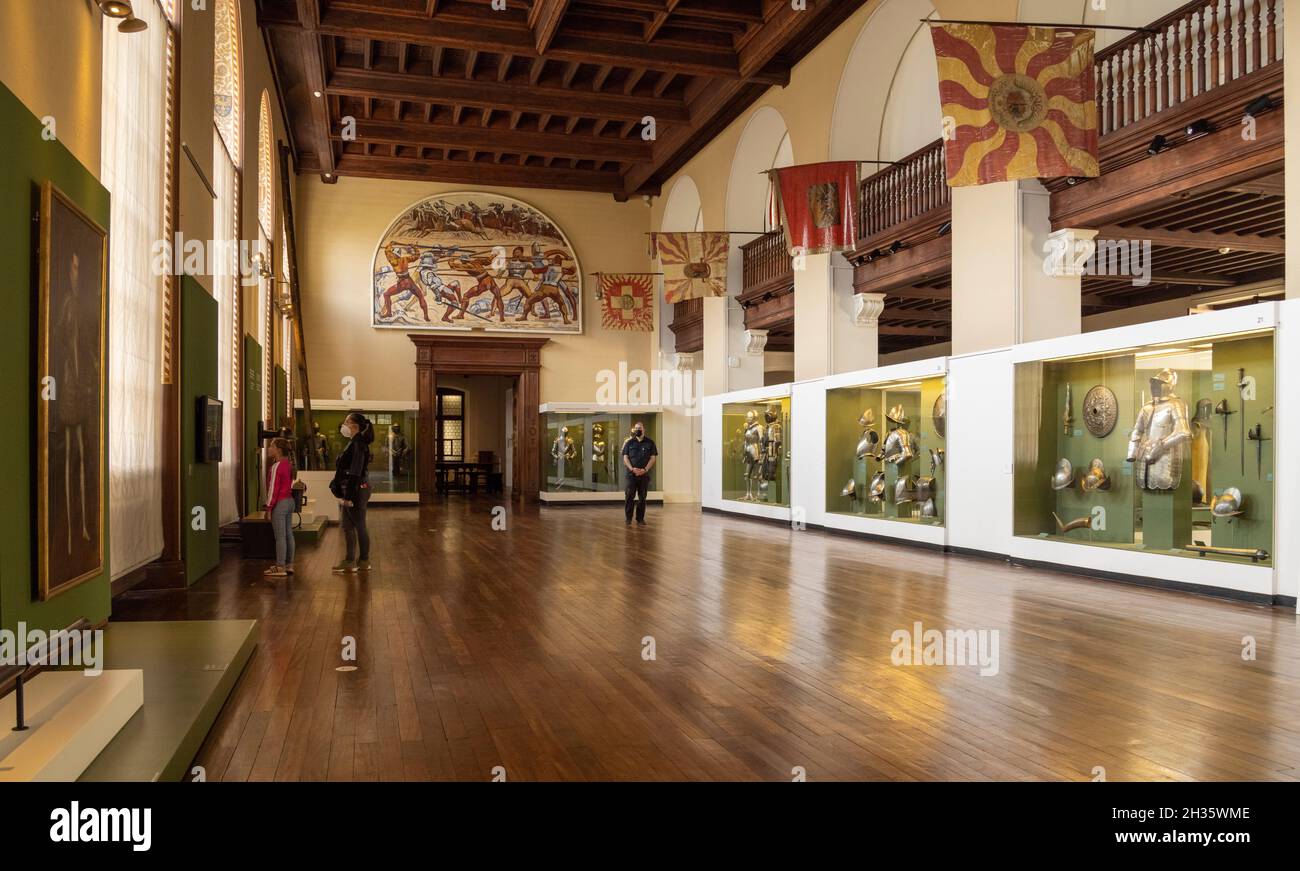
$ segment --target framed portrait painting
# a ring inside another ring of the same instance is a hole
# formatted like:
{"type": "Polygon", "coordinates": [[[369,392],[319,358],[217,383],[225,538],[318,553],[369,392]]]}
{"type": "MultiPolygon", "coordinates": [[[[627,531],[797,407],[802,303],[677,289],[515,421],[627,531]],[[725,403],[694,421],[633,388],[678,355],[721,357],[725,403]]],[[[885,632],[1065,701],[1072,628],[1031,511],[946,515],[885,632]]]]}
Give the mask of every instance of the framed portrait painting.
{"type": "Polygon", "coordinates": [[[107,231],[47,180],[41,189],[36,370],[37,454],[38,596],[43,602],[104,572],[104,519],[106,504],[102,475],[106,460],[107,274],[107,231]]]}

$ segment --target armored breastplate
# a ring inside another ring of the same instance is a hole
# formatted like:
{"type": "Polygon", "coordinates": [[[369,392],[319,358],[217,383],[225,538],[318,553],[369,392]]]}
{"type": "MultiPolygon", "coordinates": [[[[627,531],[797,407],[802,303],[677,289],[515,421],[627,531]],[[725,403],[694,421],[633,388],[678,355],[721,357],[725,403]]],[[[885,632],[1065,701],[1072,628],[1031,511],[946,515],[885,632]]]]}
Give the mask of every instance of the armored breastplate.
{"type": "Polygon", "coordinates": [[[762,459],[763,452],[764,430],[760,424],[754,424],[744,429],[744,446],[745,456],[748,461],[757,462],[762,459]]]}
{"type": "Polygon", "coordinates": [[[1135,483],[1140,489],[1155,490],[1175,490],[1180,483],[1188,442],[1191,436],[1186,403],[1176,395],[1164,399],[1147,403],[1139,414],[1131,436],[1128,457],[1133,461],[1135,483]]]}
{"type": "Polygon", "coordinates": [[[890,432],[886,439],[883,450],[884,459],[892,464],[901,465],[912,459],[914,454],[910,433],[905,428],[899,427],[890,432]]]}

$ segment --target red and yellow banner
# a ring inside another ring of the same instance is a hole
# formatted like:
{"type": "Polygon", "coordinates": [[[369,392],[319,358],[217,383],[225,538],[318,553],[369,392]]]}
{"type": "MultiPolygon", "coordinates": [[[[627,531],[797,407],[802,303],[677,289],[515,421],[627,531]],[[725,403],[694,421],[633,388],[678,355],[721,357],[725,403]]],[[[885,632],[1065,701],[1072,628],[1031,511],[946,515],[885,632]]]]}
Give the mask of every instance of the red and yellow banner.
{"type": "Polygon", "coordinates": [[[612,330],[652,332],[654,327],[653,275],[641,273],[598,273],[600,291],[602,323],[605,329],[612,330]]]}
{"type": "Polygon", "coordinates": [[[1097,118],[1092,30],[1016,25],[944,24],[931,27],[939,74],[939,88],[944,122],[947,177],[950,186],[978,185],[1022,178],[1095,177],[1099,175],[1097,118]]]}
{"type": "Polygon", "coordinates": [[[790,254],[818,254],[847,250],[854,246],[857,236],[857,200],[860,175],[858,161],[840,161],[794,166],[772,170],[774,194],[772,198],[775,214],[784,228],[790,254]]]}
{"type": "Polygon", "coordinates": [[[651,250],[658,256],[664,277],[664,295],[666,303],[674,303],[694,298],[726,295],[726,272],[730,234],[726,232],[672,232],[651,234],[651,250]]]}

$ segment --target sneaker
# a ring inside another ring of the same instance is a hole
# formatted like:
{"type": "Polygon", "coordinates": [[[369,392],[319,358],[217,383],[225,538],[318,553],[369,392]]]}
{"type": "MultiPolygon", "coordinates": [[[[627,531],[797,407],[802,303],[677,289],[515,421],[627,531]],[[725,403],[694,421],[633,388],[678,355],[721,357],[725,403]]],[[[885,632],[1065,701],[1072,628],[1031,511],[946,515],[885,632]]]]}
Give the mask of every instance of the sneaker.
{"type": "Polygon", "coordinates": [[[279,565],[273,565],[264,570],[263,575],[269,577],[285,577],[288,573],[284,567],[279,565]]]}
{"type": "Polygon", "coordinates": [[[645,526],[647,521],[643,520],[637,520],[637,524],[641,526],[645,526]]]}
{"type": "Polygon", "coordinates": [[[361,571],[369,571],[371,567],[370,560],[360,560],[356,565],[356,570],[361,571]]]}
{"type": "Polygon", "coordinates": [[[357,567],[355,563],[349,560],[344,560],[332,568],[332,572],[338,574],[353,573],[357,571],[357,567]]]}

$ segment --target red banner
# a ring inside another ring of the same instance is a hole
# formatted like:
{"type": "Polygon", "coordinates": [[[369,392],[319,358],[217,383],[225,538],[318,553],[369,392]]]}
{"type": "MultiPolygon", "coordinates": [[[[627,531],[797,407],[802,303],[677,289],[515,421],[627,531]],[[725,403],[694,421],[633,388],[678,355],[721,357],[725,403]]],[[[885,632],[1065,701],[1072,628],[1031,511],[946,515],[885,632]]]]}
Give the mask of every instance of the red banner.
{"type": "Polygon", "coordinates": [[[950,186],[979,185],[1022,178],[1095,177],[1099,175],[1093,31],[1017,25],[947,24],[932,26],[931,33],[938,64],[940,97],[944,119],[947,177],[950,186]]]}
{"type": "Polygon", "coordinates": [[[790,254],[816,254],[847,250],[853,247],[857,239],[859,170],[858,161],[840,161],[803,165],[776,169],[775,200],[780,221],[785,230],[790,254]]]}
{"type": "Polygon", "coordinates": [[[624,274],[600,273],[598,277],[600,288],[602,323],[605,329],[612,330],[652,332],[654,327],[653,275],[638,273],[624,274]]]}

